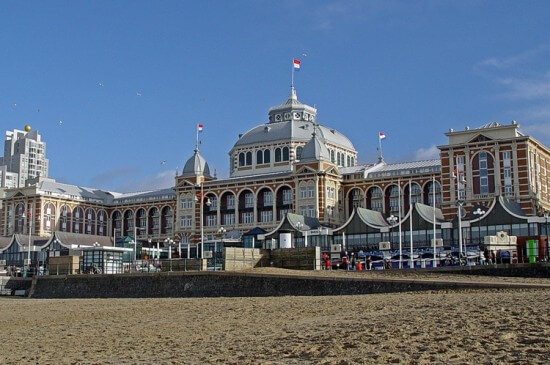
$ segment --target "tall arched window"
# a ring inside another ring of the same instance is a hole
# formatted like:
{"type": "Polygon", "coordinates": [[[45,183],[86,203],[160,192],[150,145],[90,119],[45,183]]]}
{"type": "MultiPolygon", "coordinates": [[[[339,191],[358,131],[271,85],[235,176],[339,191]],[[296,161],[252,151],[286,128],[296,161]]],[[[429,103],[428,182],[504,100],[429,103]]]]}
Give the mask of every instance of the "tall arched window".
{"type": "Polygon", "coordinates": [[[289,161],[289,148],[287,147],[283,147],[282,152],[283,161],[289,161]]]}
{"type": "Polygon", "coordinates": [[[266,164],[270,163],[270,151],[271,150],[267,149],[265,150],[264,151],[264,163],[266,164]]]}
{"type": "Polygon", "coordinates": [[[261,150],[257,150],[256,155],[256,164],[261,164],[265,163],[263,161],[263,151],[261,150]]]}
{"type": "Polygon", "coordinates": [[[335,152],[334,150],[330,150],[331,162],[333,163],[337,162],[335,160],[335,152]]]}
{"type": "Polygon", "coordinates": [[[281,162],[282,159],[281,148],[276,148],[275,151],[275,162],[281,162]]]}
{"type": "Polygon", "coordinates": [[[296,160],[300,160],[301,158],[302,153],[303,149],[303,147],[302,146],[298,146],[296,149],[296,160]]]}
{"type": "Polygon", "coordinates": [[[239,155],[239,167],[245,166],[245,155],[242,151],[239,155]]]}
{"type": "Polygon", "coordinates": [[[252,151],[251,153],[250,151],[246,153],[246,164],[247,166],[251,166],[252,164],[252,151]]]}
{"type": "Polygon", "coordinates": [[[351,166],[351,156],[348,155],[347,158],[347,165],[348,167],[351,166]]]}

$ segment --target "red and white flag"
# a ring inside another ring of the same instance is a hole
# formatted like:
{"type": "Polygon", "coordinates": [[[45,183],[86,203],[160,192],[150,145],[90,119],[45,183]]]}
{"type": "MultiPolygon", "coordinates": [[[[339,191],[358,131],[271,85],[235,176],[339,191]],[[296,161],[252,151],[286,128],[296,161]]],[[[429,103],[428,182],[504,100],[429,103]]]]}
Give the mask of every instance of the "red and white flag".
{"type": "Polygon", "coordinates": [[[197,124],[197,130],[200,132],[202,132],[203,128],[203,124],[197,124]]]}
{"type": "Polygon", "coordinates": [[[379,139],[381,140],[386,138],[386,136],[383,132],[379,132],[379,139]]]}
{"type": "Polygon", "coordinates": [[[294,59],[293,60],[293,64],[294,70],[299,71],[300,69],[300,64],[301,64],[300,60],[294,59]]]}

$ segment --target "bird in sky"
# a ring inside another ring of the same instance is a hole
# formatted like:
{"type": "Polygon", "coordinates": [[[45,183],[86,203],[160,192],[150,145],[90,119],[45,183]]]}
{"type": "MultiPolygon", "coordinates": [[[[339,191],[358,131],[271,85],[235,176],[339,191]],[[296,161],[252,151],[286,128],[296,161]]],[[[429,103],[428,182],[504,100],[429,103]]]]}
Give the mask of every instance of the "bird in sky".
{"type": "Polygon", "coordinates": [[[162,165],[166,164],[166,161],[164,160],[159,163],[162,165]]]}
{"type": "Polygon", "coordinates": [[[302,53],[302,56],[307,57],[307,54],[306,53],[302,53]]]}
{"type": "Polygon", "coordinates": [[[98,85],[99,87],[103,87],[105,85],[101,82],[99,82],[98,85]]]}
{"type": "Polygon", "coordinates": [[[142,96],[141,92],[136,92],[136,95],[140,97],[141,96],[142,96]]]}
{"type": "Polygon", "coordinates": [[[59,125],[62,125],[63,123],[63,121],[61,120],[59,120],[59,125]]]}

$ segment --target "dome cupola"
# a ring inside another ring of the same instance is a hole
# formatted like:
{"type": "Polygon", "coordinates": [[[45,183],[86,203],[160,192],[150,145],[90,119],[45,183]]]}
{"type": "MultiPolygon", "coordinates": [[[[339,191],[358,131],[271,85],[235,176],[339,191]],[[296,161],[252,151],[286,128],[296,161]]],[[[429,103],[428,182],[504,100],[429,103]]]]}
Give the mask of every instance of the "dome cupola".
{"type": "Polygon", "coordinates": [[[200,153],[198,148],[196,148],[193,155],[186,162],[181,175],[183,177],[194,177],[198,176],[211,177],[210,173],[209,166],[204,157],[200,153]]]}

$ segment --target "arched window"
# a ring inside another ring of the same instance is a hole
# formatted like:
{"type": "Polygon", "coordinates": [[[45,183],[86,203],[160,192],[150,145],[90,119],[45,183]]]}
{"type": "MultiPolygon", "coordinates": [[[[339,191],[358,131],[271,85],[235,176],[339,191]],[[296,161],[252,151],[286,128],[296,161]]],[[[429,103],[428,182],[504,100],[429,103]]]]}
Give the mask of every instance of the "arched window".
{"type": "Polygon", "coordinates": [[[263,164],[263,151],[261,150],[257,150],[256,155],[256,164],[263,164]]]}
{"type": "Polygon", "coordinates": [[[281,152],[281,148],[276,148],[275,151],[275,162],[281,162],[282,158],[281,152]]]}
{"type": "Polygon", "coordinates": [[[348,155],[347,158],[347,165],[348,167],[351,166],[351,156],[348,155]]]}
{"type": "Polygon", "coordinates": [[[289,161],[289,148],[287,147],[283,147],[282,152],[283,161],[289,161]]]}
{"type": "Polygon", "coordinates": [[[247,166],[251,166],[252,164],[252,151],[251,153],[250,151],[246,153],[246,164],[247,166]]]}
{"type": "Polygon", "coordinates": [[[351,157],[351,166],[355,166],[355,161],[354,157],[351,157]]]}
{"type": "Polygon", "coordinates": [[[296,160],[300,160],[301,158],[302,153],[303,149],[303,147],[302,146],[298,146],[296,149],[296,160]]]}
{"type": "Polygon", "coordinates": [[[333,163],[337,162],[335,160],[335,152],[334,150],[330,150],[331,162],[333,163]]]}
{"type": "Polygon", "coordinates": [[[337,154],[337,165],[339,166],[343,165],[341,163],[342,156],[341,158],[341,154],[339,151],[337,154]]]}
{"type": "Polygon", "coordinates": [[[245,155],[242,151],[239,155],[239,167],[245,166],[245,155]]]}
{"type": "Polygon", "coordinates": [[[270,151],[271,150],[267,149],[265,150],[264,151],[264,163],[266,164],[270,163],[270,151]]]}

